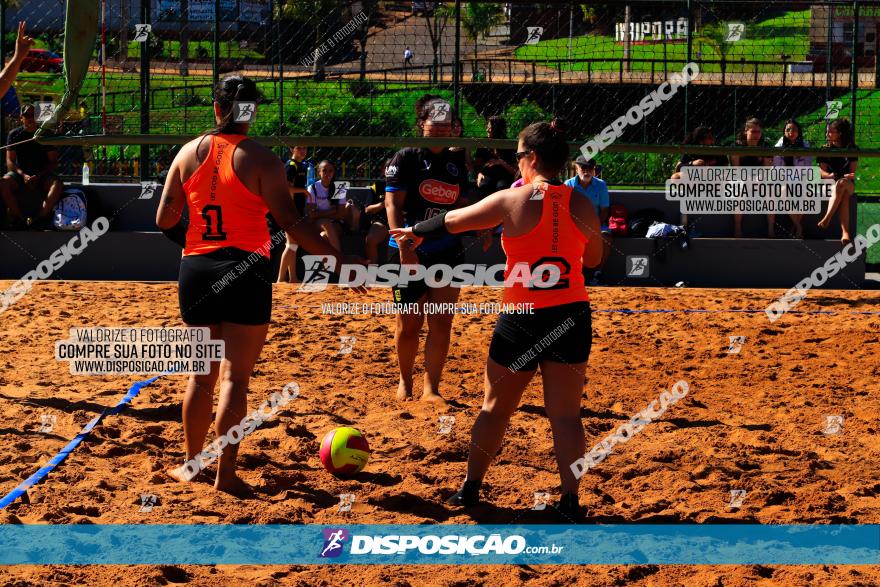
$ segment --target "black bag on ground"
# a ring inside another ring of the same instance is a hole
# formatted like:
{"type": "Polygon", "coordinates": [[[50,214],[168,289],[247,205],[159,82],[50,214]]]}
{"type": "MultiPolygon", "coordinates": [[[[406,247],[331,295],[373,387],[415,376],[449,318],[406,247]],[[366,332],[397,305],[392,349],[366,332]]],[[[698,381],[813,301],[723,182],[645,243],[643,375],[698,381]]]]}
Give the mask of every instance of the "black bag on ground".
{"type": "Polygon", "coordinates": [[[665,214],[661,211],[657,209],[644,209],[630,214],[628,224],[630,237],[645,237],[649,227],[655,222],[665,222],[665,214]]]}

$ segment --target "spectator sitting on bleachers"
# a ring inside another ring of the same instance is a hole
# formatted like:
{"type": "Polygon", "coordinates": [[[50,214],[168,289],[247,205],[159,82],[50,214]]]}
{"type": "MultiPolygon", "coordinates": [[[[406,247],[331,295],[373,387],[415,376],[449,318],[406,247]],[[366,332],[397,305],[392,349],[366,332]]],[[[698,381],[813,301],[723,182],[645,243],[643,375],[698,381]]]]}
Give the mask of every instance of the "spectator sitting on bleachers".
{"type": "MultiPolygon", "coordinates": [[[[765,147],[769,146],[763,135],[763,125],[757,117],[750,117],[746,121],[744,126],[738,135],[735,144],[739,146],[753,146],[765,147]]],[[[768,157],[748,155],[744,156],[732,155],[732,166],[772,166],[772,158],[768,157]]],[[[741,238],[743,234],[742,230],[743,214],[734,214],[734,238],[741,238]]],[[[769,238],[775,238],[775,214],[767,214],[769,238]]]]}
{"type": "Polygon", "coordinates": [[[610,254],[611,242],[611,235],[608,225],[610,202],[609,192],[605,181],[597,177],[597,164],[594,158],[588,160],[581,154],[575,161],[577,175],[567,180],[564,185],[571,187],[575,193],[580,194],[588,199],[593,205],[600,220],[601,234],[603,241],[603,253],[601,261],[594,269],[593,280],[595,286],[601,278],[601,271],[610,254]]]}
{"type": "MultiPolygon", "coordinates": [[[[832,197],[825,215],[819,222],[818,226],[823,229],[828,227],[835,212],[839,209],[839,218],[842,232],[841,243],[845,245],[852,241],[849,231],[851,203],[853,199],[855,174],[858,166],[858,157],[827,156],[816,158],[823,179],[832,179],[836,181],[832,197]]],[[[827,136],[827,142],[824,148],[844,148],[853,149],[857,148],[853,140],[852,126],[848,119],[836,119],[829,124],[826,132],[827,136]]]]}
{"type": "Polygon", "coordinates": [[[374,264],[379,263],[379,247],[387,242],[389,236],[387,215],[384,202],[386,190],[386,185],[384,180],[385,170],[390,163],[390,158],[381,165],[380,179],[371,184],[370,200],[365,207],[364,214],[368,224],[367,233],[365,237],[365,247],[366,257],[374,264]]]}
{"type": "Polygon", "coordinates": [[[38,127],[35,118],[35,109],[33,105],[27,105],[22,109],[21,120],[23,126],[10,131],[7,141],[6,159],[8,172],[0,181],[0,192],[8,210],[7,224],[12,228],[23,228],[29,225],[35,228],[50,228],[53,209],[63,195],[64,185],[54,172],[58,164],[59,154],[56,148],[33,141],[17,144],[32,138],[38,127]]]}
{"type": "MultiPolygon", "coordinates": [[[[789,119],[785,124],[783,135],[774,146],[786,148],[809,148],[809,143],[804,139],[801,127],[797,121],[793,119],[789,119]]],[[[777,155],[773,157],[773,166],[791,166],[808,167],[812,166],[813,161],[811,156],[789,155],[777,155]]],[[[795,237],[799,239],[803,239],[802,214],[789,214],[793,224],[795,237]]]]}
{"type": "Polygon", "coordinates": [[[343,226],[347,226],[352,229],[358,226],[360,218],[360,211],[352,202],[348,200],[345,193],[338,193],[334,180],[335,174],[335,167],[329,160],[320,161],[317,169],[319,180],[308,187],[307,209],[309,221],[314,223],[320,229],[322,236],[338,250],[342,250],[341,239],[343,226]]]}
{"type": "MultiPolygon", "coordinates": [[[[449,152],[453,154],[456,158],[455,163],[458,168],[466,170],[470,179],[474,170],[474,162],[468,149],[461,147],[449,147],[449,152]]],[[[463,191],[458,201],[459,206],[464,206],[472,204],[479,200],[481,196],[476,190],[472,181],[468,181],[468,188],[463,191]]],[[[463,128],[463,122],[459,116],[453,112],[452,115],[452,128],[451,137],[458,138],[462,137],[464,133],[463,128]]],[[[417,108],[422,107],[417,104],[417,108]]]]}
{"type": "MultiPolygon", "coordinates": [[[[721,155],[696,155],[684,153],[681,157],[679,161],[676,165],[675,170],[671,177],[672,180],[680,179],[682,174],[682,168],[689,166],[725,166],[729,165],[728,157],[721,155]]],[[[715,138],[711,129],[707,126],[698,126],[689,134],[684,138],[683,145],[698,145],[711,146],[715,145],[715,138]]],[[[686,227],[688,222],[686,214],[681,214],[681,224],[686,227]]]]}
{"type": "MultiPolygon", "coordinates": [[[[478,148],[474,155],[474,170],[477,174],[476,183],[482,197],[507,188],[515,178],[518,172],[514,149],[500,149],[478,148]]],[[[507,127],[505,119],[500,116],[490,116],[487,123],[487,137],[491,139],[507,139],[507,127]]]]}

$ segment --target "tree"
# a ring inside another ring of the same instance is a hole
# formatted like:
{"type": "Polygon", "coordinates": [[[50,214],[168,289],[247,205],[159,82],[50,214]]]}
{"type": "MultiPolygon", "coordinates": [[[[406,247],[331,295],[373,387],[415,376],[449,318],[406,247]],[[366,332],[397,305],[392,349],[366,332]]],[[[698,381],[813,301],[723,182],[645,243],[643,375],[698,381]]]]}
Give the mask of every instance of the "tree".
{"type": "Polygon", "coordinates": [[[437,82],[438,68],[438,58],[443,59],[439,54],[439,46],[445,29],[449,22],[449,19],[454,16],[454,7],[449,5],[443,4],[432,11],[426,10],[422,13],[431,40],[433,57],[433,82],[437,82]]]}
{"type": "Polygon", "coordinates": [[[188,75],[189,47],[189,28],[188,24],[189,16],[189,0],[181,0],[180,16],[181,20],[180,35],[180,49],[181,73],[188,75]]]}
{"type": "Polygon", "coordinates": [[[624,19],[626,10],[629,5],[605,5],[597,6],[594,4],[578,4],[583,16],[583,21],[593,26],[597,30],[606,34],[614,32],[614,23],[620,22],[624,19]]]}
{"type": "Polygon", "coordinates": [[[722,62],[721,66],[722,72],[725,71],[728,52],[731,47],[731,42],[727,41],[728,33],[728,28],[725,23],[720,22],[716,22],[702,27],[699,34],[694,37],[700,44],[700,52],[703,53],[703,46],[707,45],[715,49],[722,62]]]}
{"type": "Polygon", "coordinates": [[[360,48],[360,80],[365,79],[366,73],[366,48],[369,38],[369,31],[371,22],[373,18],[378,12],[378,0],[362,0],[351,3],[351,17],[355,18],[362,12],[367,16],[366,20],[358,29],[356,38],[360,48]]]}
{"type": "MultiPolygon", "coordinates": [[[[319,80],[324,78],[324,58],[320,51],[321,44],[322,24],[327,15],[348,7],[348,3],[340,0],[280,0],[276,5],[276,18],[283,20],[295,20],[308,25],[313,29],[314,37],[313,51],[311,56],[312,62],[312,73],[315,79],[319,80]]],[[[283,54],[283,49],[278,47],[279,54],[283,54]]]]}
{"type": "Polygon", "coordinates": [[[130,22],[129,3],[125,1],[121,3],[120,12],[120,17],[121,25],[119,35],[119,53],[118,58],[124,67],[128,57],[128,39],[130,22]]]}
{"type": "Polygon", "coordinates": [[[503,23],[505,19],[502,9],[499,4],[491,4],[470,2],[466,4],[462,17],[461,25],[465,32],[466,36],[474,41],[474,57],[477,58],[477,42],[480,35],[486,36],[495,27],[503,23]]]}

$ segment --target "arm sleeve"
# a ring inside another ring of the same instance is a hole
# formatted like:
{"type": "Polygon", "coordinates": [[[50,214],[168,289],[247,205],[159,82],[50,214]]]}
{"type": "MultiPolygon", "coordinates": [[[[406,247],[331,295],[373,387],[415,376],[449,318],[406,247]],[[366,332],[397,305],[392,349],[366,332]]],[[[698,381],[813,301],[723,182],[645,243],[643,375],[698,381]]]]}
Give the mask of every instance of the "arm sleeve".
{"type": "Polygon", "coordinates": [[[307,198],[307,204],[317,205],[317,199],[315,191],[315,184],[311,184],[307,189],[308,193],[307,198]]]}

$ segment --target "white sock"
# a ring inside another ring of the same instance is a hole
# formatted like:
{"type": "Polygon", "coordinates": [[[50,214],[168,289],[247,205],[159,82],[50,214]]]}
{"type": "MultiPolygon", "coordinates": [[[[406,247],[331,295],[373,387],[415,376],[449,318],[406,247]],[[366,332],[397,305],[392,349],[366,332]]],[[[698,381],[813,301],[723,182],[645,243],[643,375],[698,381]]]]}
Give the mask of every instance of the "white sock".
{"type": "Polygon", "coordinates": [[[287,243],[285,248],[295,253],[296,253],[298,249],[298,244],[294,243],[287,243]]]}

